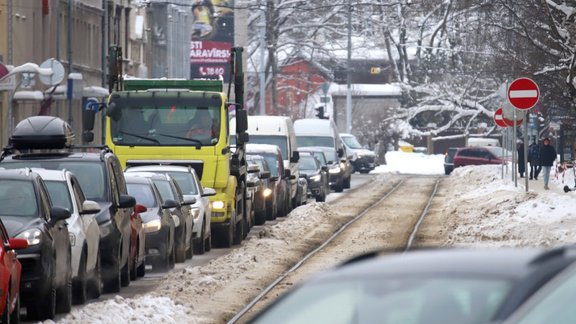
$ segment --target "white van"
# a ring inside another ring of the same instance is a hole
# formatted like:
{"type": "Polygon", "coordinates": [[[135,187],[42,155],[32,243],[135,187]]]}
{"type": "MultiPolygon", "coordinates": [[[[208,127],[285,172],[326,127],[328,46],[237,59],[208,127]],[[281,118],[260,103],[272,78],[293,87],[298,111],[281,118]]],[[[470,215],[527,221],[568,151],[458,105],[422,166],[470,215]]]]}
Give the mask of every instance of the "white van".
{"type": "MultiPolygon", "coordinates": [[[[277,145],[281,150],[283,158],[285,170],[290,170],[291,178],[290,194],[292,201],[293,209],[302,203],[297,198],[299,171],[298,163],[299,157],[293,123],[290,117],[282,116],[248,116],[248,125],[249,143],[258,144],[264,144],[277,145]]],[[[235,134],[235,119],[230,120],[231,134],[235,134]]]]}

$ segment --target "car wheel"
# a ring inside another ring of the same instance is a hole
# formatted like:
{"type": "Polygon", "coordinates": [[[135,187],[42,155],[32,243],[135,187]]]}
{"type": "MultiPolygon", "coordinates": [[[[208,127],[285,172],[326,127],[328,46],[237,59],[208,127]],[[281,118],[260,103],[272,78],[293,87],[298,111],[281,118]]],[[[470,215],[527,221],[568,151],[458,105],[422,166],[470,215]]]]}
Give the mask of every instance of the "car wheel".
{"type": "Polygon", "coordinates": [[[121,272],[121,287],[125,287],[129,286],[130,282],[130,268],[131,264],[130,260],[130,256],[129,255],[127,261],[126,259],[126,264],[122,267],[121,272]]]}
{"type": "Polygon", "coordinates": [[[335,191],[338,192],[342,192],[344,188],[343,187],[343,179],[341,179],[337,184],[335,188],[335,191]]]}
{"type": "MultiPolygon", "coordinates": [[[[191,248],[191,253],[192,251],[194,252],[190,254],[194,254],[201,255],[205,253],[205,229],[206,219],[204,215],[200,237],[194,239],[193,246],[193,251],[191,248]]],[[[192,255],[189,257],[192,258],[192,255]]]]}
{"type": "Polygon", "coordinates": [[[27,310],[27,320],[38,320],[53,319],[56,314],[56,289],[54,285],[52,272],[45,277],[50,280],[50,284],[45,293],[43,297],[42,294],[37,300],[33,300],[29,302],[26,306],[27,310]]]}
{"type": "Polygon", "coordinates": [[[168,269],[173,269],[175,266],[176,261],[175,257],[176,253],[175,248],[175,244],[174,244],[171,252],[169,257],[168,264],[168,269]]]}
{"type": "Polygon", "coordinates": [[[111,269],[113,273],[110,274],[111,277],[105,279],[103,289],[105,293],[116,293],[120,291],[121,287],[121,269],[120,262],[121,258],[119,246],[118,247],[118,251],[116,251],[116,259],[112,261],[111,269]]]}
{"type": "Polygon", "coordinates": [[[144,277],[146,272],[146,267],[145,262],[143,262],[137,267],[136,272],[137,277],[144,277]]]}
{"type": "Polygon", "coordinates": [[[137,278],[137,272],[136,274],[137,269],[137,265],[139,260],[138,257],[139,251],[140,251],[139,247],[140,243],[138,239],[136,246],[136,254],[133,260],[132,261],[130,268],[130,272],[129,277],[130,275],[130,281],[135,281],[137,278]]]}
{"type": "Polygon", "coordinates": [[[322,194],[321,194],[316,197],[316,201],[319,202],[325,202],[326,198],[326,192],[324,191],[323,190],[322,194]]]}
{"type": "Polygon", "coordinates": [[[11,323],[10,304],[10,297],[11,299],[10,292],[10,287],[8,287],[8,291],[6,293],[6,298],[4,310],[1,317],[1,323],[11,323]]]}
{"type": "Polygon", "coordinates": [[[204,244],[204,248],[205,252],[209,252],[211,249],[212,245],[212,241],[211,232],[205,239],[204,244]]]}
{"type": "Polygon", "coordinates": [[[87,299],[87,280],[86,265],[87,259],[85,253],[83,249],[79,265],[78,276],[73,282],[73,300],[74,304],[84,304],[87,299]]]}
{"type": "Polygon", "coordinates": [[[102,292],[101,268],[101,260],[100,253],[98,252],[96,265],[92,275],[88,283],[88,292],[91,298],[99,298],[102,292]]]}
{"type": "Polygon", "coordinates": [[[56,313],[67,313],[71,311],[72,305],[72,289],[71,258],[71,254],[69,251],[68,256],[68,260],[67,264],[68,264],[66,272],[66,279],[62,286],[57,289],[57,294],[56,313]]]}
{"type": "Polygon", "coordinates": [[[175,256],[175,260],[178,264],[179,263],[185,262],[186,258],[186,237],[185,224],[182,224],[183,227],[179,243],[176,245],[175,250],[176,251],[175,256]]]}

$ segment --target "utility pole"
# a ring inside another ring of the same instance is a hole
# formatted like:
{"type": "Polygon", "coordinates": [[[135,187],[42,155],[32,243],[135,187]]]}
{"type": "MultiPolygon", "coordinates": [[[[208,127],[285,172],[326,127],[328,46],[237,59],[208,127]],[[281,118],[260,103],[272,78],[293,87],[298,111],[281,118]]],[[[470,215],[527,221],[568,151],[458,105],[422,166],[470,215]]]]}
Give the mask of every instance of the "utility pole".
{"type": "MultiPolygon", "coordinates": [[[[68,70],[69,76],[73,71],[72,67],[73,61],[72,57],[73,53],[72,47],[73,49],[72,42],[72,21],[73,23],[72,14],[72,0],[68,0],[67,17],[68,24],[67,37],[67,50],[68,66],[68,70]]],[[[68,98],[68,123],[72,126],[73,119],[72,114],[72,98],[68,98]]],[[[72,82],[68,81],[68,87],[72,87],[72,82]]],[[[71,89],[66,89],[69,91],[71,89]]]]}
{"type": "Polygon", "coordinates": [[[348,0],[348,17],[347,15],[348,23],[347,27],[348,31],[347,62],[347,85],[346,108],[346,132],[352,133],[352,109],[351,86],[351,63],[352,39],[351,35],[352,31],[351,17],[352,9],[351,4],[351,0],[348,0]]]}
{"type": "Polygon", "coordinates": [[[260,51],[260,55],[261,63],[260,61],[259,82],[259,100],[260,104],[259,109],[259,115],[266,115],[265,106],[266,94],[265,75],[266,59],[265,55],[266,45],[265,35],[266,19],[266,6],[262,6],[261,10],[261,21],[258,25],[259,29],[260,45],[259,43],[260,51]]]}
{"type": "Polygon", "coordinates": [[[12,65],[13,63],[13,0],[8,0],[7,13],[7,24],[8,24],[7,28],[8,32],[7,39],[7,64],[12,65]]]}

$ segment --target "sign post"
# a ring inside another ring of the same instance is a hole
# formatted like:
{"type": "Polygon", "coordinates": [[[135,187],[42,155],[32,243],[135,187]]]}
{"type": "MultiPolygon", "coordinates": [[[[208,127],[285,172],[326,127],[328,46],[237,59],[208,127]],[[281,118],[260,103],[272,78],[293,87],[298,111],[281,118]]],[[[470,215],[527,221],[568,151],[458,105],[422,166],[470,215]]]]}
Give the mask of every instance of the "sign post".
{"type": "MultiPolygon", "coordinates": [[[[502,128],[506,128],[508,126],[507,125],[504,121],[503,113],[503,109],[501,108],[500,108],[495,111],[494,116],[495,117],[493,117],[496,124],[498,126],[502,128]]],[[[502,162],[501,169],[501,178],[503,181],[504,177],[504,166],[506,158],[506,155],[502,162]]],[[[504,138],[502,142],[502,147],[504,147],[504,138]]]]}

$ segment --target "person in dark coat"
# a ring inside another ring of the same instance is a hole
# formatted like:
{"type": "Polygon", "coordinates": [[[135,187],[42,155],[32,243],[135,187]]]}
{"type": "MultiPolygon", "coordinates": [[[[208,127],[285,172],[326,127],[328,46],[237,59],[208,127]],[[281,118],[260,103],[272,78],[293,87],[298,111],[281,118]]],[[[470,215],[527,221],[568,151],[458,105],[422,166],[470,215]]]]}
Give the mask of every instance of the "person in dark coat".
{"type": "Polygon", "coordinates": [[[539,155],[540,146],[537,144],[535,140],[533,140],[528,149],[528,161],[530,165],[529,177],[531,181],[533,179],[538,180],[538,176],[540,172],[539,155]]]}
{"type": "Polygon", "coordinates": [[[520,175],[521,179],[522,178],[524,177],[526,161],[525,163],[524,149],[522,141],[517,144],[517,155],[518,171],[520,175]]]}
{"type": "Polygon", "coordinates": [[[550,138],[544,138],[543,143],[541,147],[539,152],[540,160],[540,164],[542,168],[544,176],[544,189],[547,190],[549,189],[549,182],[550,172],[555,160],[556,160],[557,156],[556,150],[554,148],[550,143],[550,138]]]}

